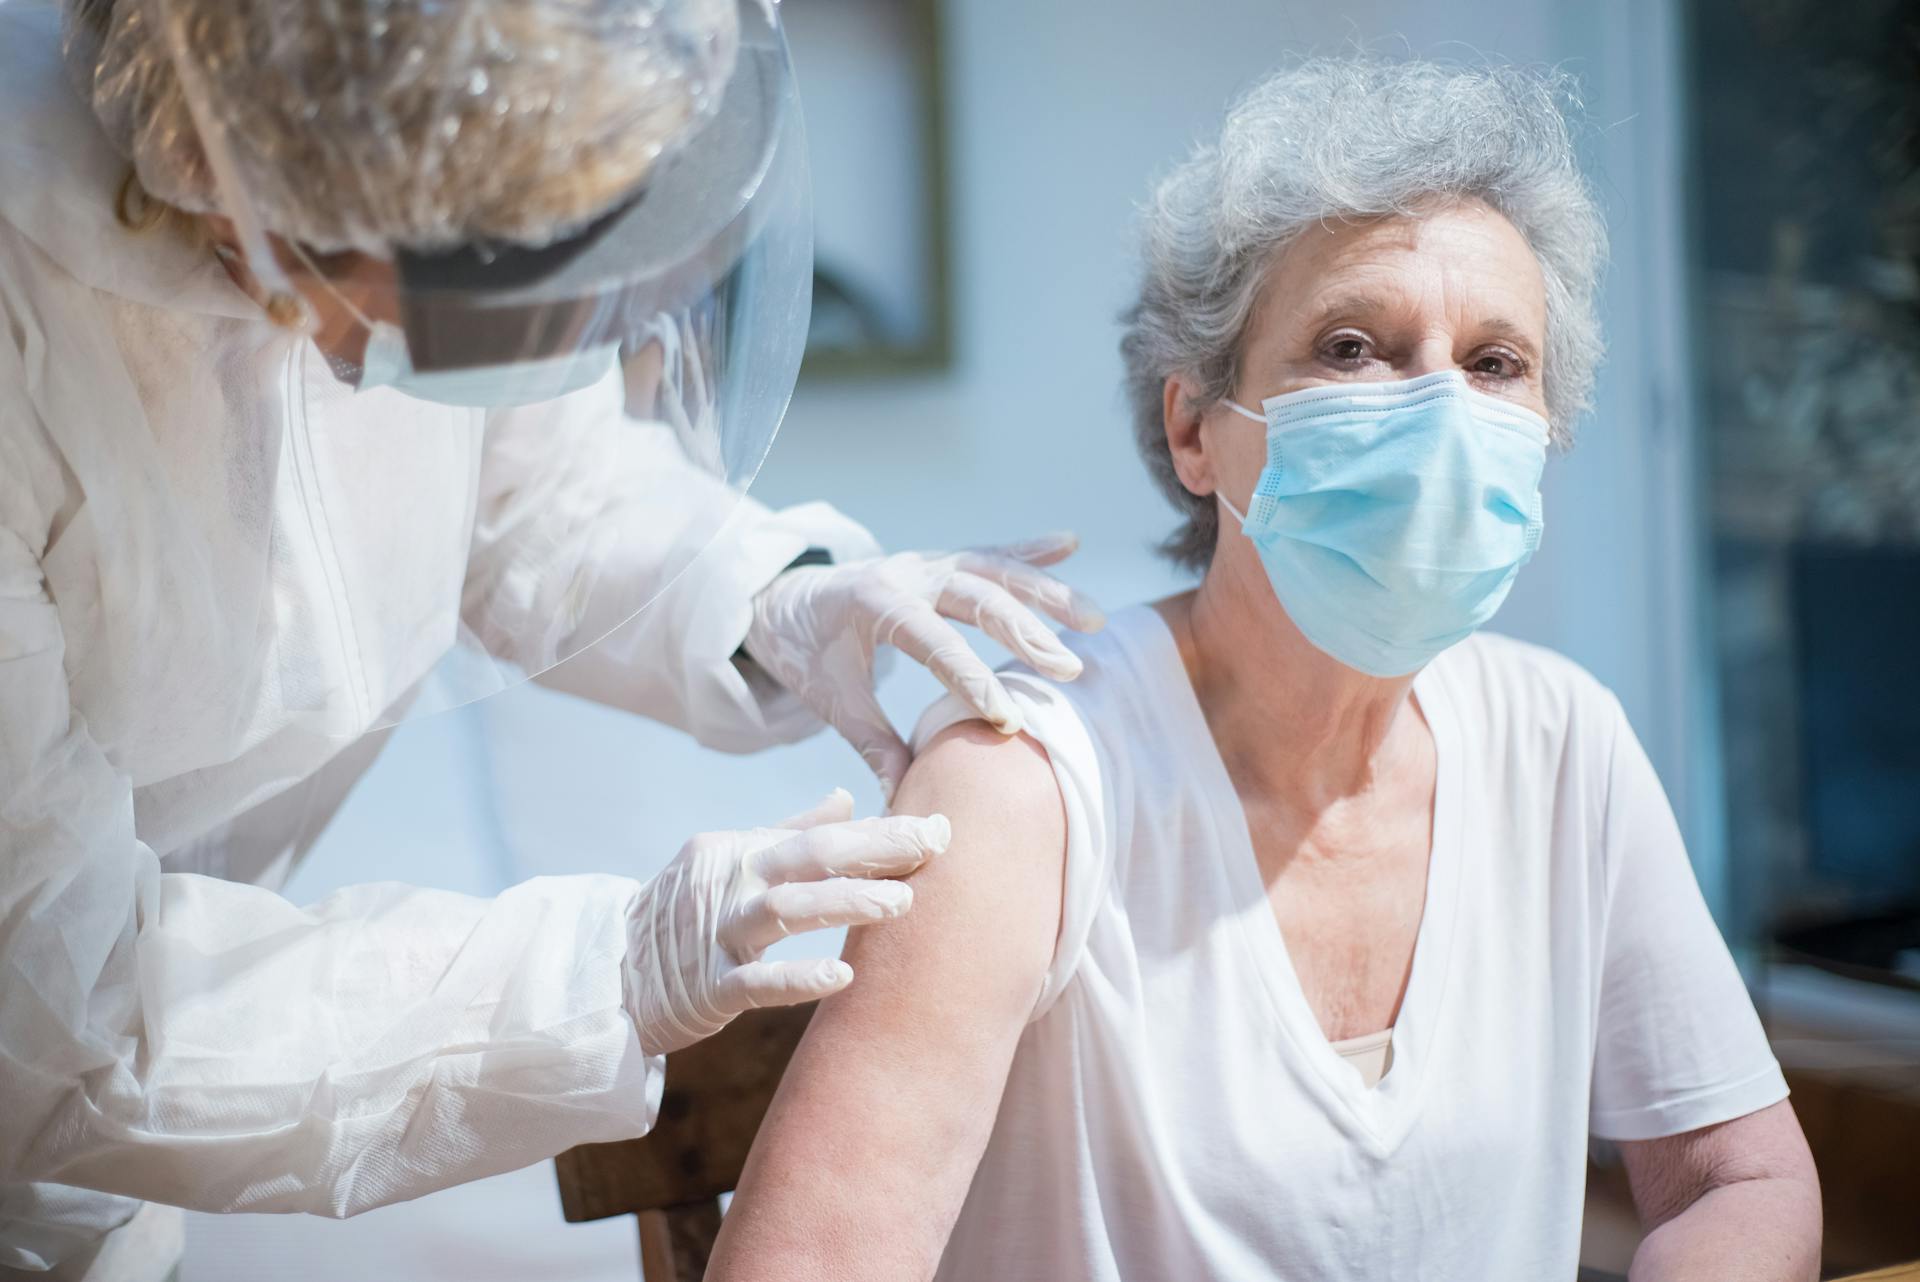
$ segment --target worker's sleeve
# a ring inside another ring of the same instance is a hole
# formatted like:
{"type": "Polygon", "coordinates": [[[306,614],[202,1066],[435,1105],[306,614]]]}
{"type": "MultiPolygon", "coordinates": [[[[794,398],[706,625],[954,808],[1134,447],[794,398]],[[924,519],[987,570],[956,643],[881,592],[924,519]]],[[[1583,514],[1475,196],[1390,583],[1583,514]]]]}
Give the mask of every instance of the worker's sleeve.
{"type": "Polygon", "coordinates": [[[0,878],[0,1185],[46,1181],[213,1211],[293,1211],[346,1215],[543,1159],[577,1143],[635,1137],[651,1126],[665,1062],[643,1055],[623,1002],[625,919],[639,886],[628,879],[595,876],[533,880],[490,901],[394,885],[354,887],[304,909],[259,888],[197,876],[167,874],[135,834],[131,788],[70,706],[59,618],[46,590],[33,537],[11,526],[21,495],[0,478],[0,878]]]}
{"type": "Polygon", "coordinates": [[[825,504],[812,503],[772,512],[689,460],[670,427],[624,417],[617,376],[552,404],[493,413],[489,419],[463,619],[488,650],[541,674],[544,684],[684,729],[708,746],[737,753],[804,738],[821,724],[793,695],[734,659],[750,627],[753,597],[808,547],[825,548],[840,562],[876,555],[880,549],[866,531],[825,504]]]}

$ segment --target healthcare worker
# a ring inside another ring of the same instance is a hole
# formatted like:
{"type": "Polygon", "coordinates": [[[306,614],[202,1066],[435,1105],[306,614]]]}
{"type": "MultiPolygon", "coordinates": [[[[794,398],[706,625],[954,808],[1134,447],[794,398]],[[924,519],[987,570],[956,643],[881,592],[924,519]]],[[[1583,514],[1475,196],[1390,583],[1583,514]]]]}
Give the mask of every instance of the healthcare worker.
{"type": "Polygon", "coordinates": [[[697,836],[647,885],[616,875],[536,879],[488,901],[392,884],[362,886],[300,909],[275,894],[398,720],[466,702],[527,677],[684,728],[705,744],[740,751],[804,736],[823,718],[847,735],[888,785],[907,758],[871,691],[876,649],[901,647],[1009,731],[1017,714],[946,618],[975,622],[1050,676],[1078,669],[1034,611],[1097,627],[1098,612],[1037,568],[1071,550],[1062,538],[1003,553],[883,557],[862,529],[820,504],[773,513],[741,498],[787,405],[804,340],[812,246],[801,132],[786,48],[770,0],[80,0],[0,0],[0,1063],[0,1268],[100,1278],[163,1276],[180,1254],[177,1207],[347,1215],[649,1128],[669,1051],[715,1032],[743,1008],[824,996],[852,977],[840,961],[768,963],[759,954],[786,932],[891,917],[908,907],[902,876],[946,843],[943,819],[853,819],[844,792],[783,826],[697,836]]]}

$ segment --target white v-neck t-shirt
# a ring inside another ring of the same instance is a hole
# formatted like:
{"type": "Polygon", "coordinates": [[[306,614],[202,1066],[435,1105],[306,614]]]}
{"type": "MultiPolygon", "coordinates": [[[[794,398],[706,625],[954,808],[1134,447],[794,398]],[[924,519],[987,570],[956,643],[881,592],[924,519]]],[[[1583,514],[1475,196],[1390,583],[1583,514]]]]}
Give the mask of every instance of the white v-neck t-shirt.
{"type": "MultiPolygon", "coordinates": [[[[1055,769],[1067,817],[1065,892],[1057,953],[1013,1062],[994,1129],[937,1275],[958,1282],[1197,1282],[1202,1279],[1571,1279],[1577,1265],[1588,1135],[1643,1140],[1744,1116],[1785,1097],[1787,1089],[1738,974],[1703,903],[1662,788],[1612,694],[1572,663],[1537,647],[1485,634],[1454,647],[1418,675],[1413,688],[1438,748],[1433,840],[1424,913],[1386,1075],[1372,1088],[1324,1037],[1294,973],[1257,867],[1243,812],[1163,619],[1145,606],[1118,614],[1102,634],[1074,640],[1086,673],[1062,688],[1016,671],[1006,681],[1055,769]]],[[[922,718],[916,744],[971,714],[945,700],[922,718]]]]}

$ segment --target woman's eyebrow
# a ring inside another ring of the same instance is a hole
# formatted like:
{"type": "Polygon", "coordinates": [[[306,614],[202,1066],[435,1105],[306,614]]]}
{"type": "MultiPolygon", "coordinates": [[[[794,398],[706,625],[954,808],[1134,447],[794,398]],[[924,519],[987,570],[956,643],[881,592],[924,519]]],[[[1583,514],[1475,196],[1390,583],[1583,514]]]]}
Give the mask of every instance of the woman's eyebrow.
{"type": "Polygon", "coordinates": [[[1339,291],[1314,300],[1306,315],[1307,328],[1316,330],[1336,320],[1355,320],[1403,311],[1407,308],[1406,300],[1395,300],[1388,295],[1363,291],[1339,291]]]}

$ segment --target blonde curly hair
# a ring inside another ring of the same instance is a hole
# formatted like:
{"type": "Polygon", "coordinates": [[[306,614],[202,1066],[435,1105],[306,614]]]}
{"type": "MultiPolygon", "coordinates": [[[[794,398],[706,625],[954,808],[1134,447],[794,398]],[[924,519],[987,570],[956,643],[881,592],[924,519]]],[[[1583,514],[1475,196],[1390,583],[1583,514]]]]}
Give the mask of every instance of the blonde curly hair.
{"type": "Polygon", "coordinates": [[[220,128],[245,195],[267,230],[322,252],[430,250],[477,242],[539,246],[580,228],[638,186],[656,162],[712,113],[733,70],[739,36],[737,0],[187,0],[65,0],[62,47],[70,73],[109,137],[132,162],[142,198],[191,213],[223,213],[200,130],[220,128]],[[176,50],[192,51],[185,85],[176,50]]]}

